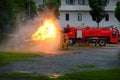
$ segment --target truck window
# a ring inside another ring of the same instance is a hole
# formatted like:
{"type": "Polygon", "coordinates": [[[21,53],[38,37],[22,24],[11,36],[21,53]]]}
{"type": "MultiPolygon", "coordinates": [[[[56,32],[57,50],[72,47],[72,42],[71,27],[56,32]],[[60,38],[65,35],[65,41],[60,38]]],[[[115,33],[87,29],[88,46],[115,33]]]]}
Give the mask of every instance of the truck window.
{"type": "Polygon", "coordinates": [[[112,38],[116,38],[116,32],[114,32],[116,31],[112,32],[112,38]]]}

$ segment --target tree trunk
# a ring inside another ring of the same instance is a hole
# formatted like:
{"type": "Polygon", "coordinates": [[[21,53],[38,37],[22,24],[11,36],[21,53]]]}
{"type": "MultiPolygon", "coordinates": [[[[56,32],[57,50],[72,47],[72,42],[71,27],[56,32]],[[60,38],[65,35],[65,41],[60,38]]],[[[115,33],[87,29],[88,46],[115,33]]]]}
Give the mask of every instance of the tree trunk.
{"type": "Polygon", "coordinates": [[[98,21],[97,26],[99,29],[99,23],[98,21]]]}
{"type": "Polygon", "coordinates": [[[2,44],[3,40],[3,26],[1,26],[0,31],[0,41],[2,44]]]}

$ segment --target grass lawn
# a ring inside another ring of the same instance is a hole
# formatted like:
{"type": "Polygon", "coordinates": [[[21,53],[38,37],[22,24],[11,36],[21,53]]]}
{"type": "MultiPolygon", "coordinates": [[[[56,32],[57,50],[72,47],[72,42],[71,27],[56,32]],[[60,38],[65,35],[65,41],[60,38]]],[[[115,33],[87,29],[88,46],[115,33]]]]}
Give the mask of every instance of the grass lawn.
{"type": "Polygon", "coordinates": [[[103,70],[89,71],[75,73],[65,74],[65,75],[58,78],[57,80],[120,80],[120,69],[114,69],[110,70],[103,70]]]}
{"type": "Polygon", "coordinates": [[[26,73],[13,73],[11,74],[7,73],[5,74],[0,74],[0,80],[2,79],[3,80],[18,80],[16,79],[21,80],[54,80],[46,76],[30,76],[30,74],[26,73]]]}
{"type": "Polygon", "coordinates": [[[23,61],[31,61],[33,60],[28,60],[25,58],[36,57],[41,56],[37,54],[35,54],[29,53],[31,54],[25,53],[20,53],[6,52],[0,52],[0,66],[3,66],[10,63],[10,62],[23,61]]]}
{"type": "Polygon", "coordinates": [[[97,66],[93,65],[86,65],[80,66],[82,65],[78,65],[74,67],[79,68],[95,68],[97,66]]]}
{"type": "Polygon", "coordinates": [[[62,76],[60,76],[57,78],[51,78],[48,76],[31,76],[30,74],[26,73],[15,73],[9,74],[11,73],[7,74],[9,73],[4,74],[0,74],[0,79],[6,80],[6,79],[10,80],[8,79],[13,80],[11,79],[16,80],[16,79],[23,80],[21,79],[26,80],[120,80],[120,69],[114,69],[110,70],[103,70],[89,71],[74,73],[66,74],[62,76]]]}
{"type": "MultiPolygon", "coordinates": [[[[23,73],[19,72],[11,73],[6,73],[2,74],[1,72],[0,76],[0,80],[18,80],[16,79],[21,80],[120,80],[120,69],[113,69],[109,70],[101,70],[89,71],[81,72],[73,73],[65,74],[62,76],[60,76],[56,78],[51,78],[48,76],[32,76],[30,75],[34,73],[23,73]]],[[[0,65],[2,66],[10,63],[11,62],[22,61],[26,61],[26,58],[35,57],[41,56],[37,54],[18,53],[6,52],[0,52],[0,65]]],[[[96,66],[93,65],[89,65],[81,66],[79,65],[74,67],[79,68],[91,68],[96,66]]]]}

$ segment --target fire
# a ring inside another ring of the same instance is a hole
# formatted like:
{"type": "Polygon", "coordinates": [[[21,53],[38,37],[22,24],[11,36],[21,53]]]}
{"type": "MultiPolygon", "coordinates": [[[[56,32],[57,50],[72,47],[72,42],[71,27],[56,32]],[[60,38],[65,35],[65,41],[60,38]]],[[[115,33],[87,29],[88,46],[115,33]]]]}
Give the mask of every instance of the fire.
{"type": "Polygon", "coordinates": [[[41,53],[54,54],[58,54],[59,50],[61,46],[62,38],[61,33],[61,29],[60,25],[59,20],[56,16],[54,11],[50,9],[44,9],[44,11],[39,13],[39,15],[35,18],[31,19],[28,24],[24,24],[18,23],[18,30],[14,31],[16,32],[10,35],[11,38],[6,47],[4,50],[6,51],[7,50],[13,51],[24,52],[41,53]]]}
{"type": "Polygon", "coordinates": [[[57,19],[53,17],[50,18],[44,18],[40,24],[37,30],[35,30],[37,31],[33,33],[31,37],[31,40],[35,42],[37,46],[37,48],[34,48],[37,50],[38,47],[38,50],[42,51],[40,52],[51,53],[56,52],[60,46],[61,35],[61,31],[59,23],[57,19]]]}
{"type": "Polygon", "coordinates": [[[55,26],[56,26],[54,22],[51,20],[45,20],[45,21],[42,26],[40,26],[36,32],[32,35],[32,40],[42,40],[51,39],[55,39],[57,36],[57,30],[55,26]]]}

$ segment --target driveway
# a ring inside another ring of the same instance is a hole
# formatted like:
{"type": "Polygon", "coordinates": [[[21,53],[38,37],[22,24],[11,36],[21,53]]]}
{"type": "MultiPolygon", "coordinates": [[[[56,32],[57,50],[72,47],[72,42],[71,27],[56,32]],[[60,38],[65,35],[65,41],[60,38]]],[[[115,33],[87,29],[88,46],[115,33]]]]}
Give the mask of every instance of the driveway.
{"type": "Polygon", "coordinates": [[[38,60],[34,62],[33,61],[29,62],[14,62],[6,66],[0,67],[0,73],[4,73],[19,72],[30,73],[34,75],[44,75],[61,74],[75,72],[83,71],[98,70],[105,69],[120,68],[120,44],[109,44],[105,47],[91,48],[73,47],[69,47],[69,50],[65,50],[60,52],[62,54],[50,55],[45,55],[41,57],[30,58],[27,60],[38,60]]]}

